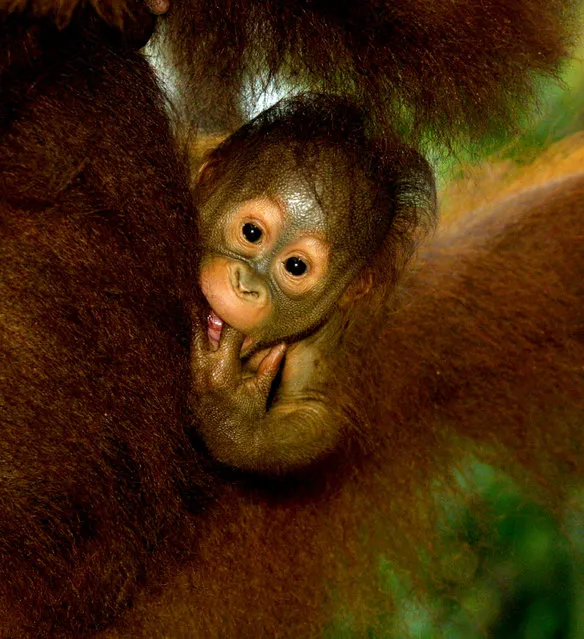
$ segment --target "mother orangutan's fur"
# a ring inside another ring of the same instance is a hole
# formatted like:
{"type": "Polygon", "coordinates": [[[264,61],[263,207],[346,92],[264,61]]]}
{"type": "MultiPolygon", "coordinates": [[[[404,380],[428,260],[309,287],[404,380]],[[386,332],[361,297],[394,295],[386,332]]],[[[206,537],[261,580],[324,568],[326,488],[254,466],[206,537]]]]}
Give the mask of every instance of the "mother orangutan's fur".
{"type": "MultiPolygon", "coordinates": [[[[1,0],[0,5],[0,397],[0,634],[7,637],[80,636],[114,625],[110,633],[134,637],[321,636],[331,608],[346,600],[362,613],[378,593],[374,578],[380,551],[407,569],[415,565],[418,546],[434,532],[429,486],[447,469],[463,436],[494,461],[531,469],[537,480],[555,487],[559,463],[580,474],[583,462],[576,446],[582,415],[583,178],[575,178],[532,193],[503,209],[465,236],[440,239],[394,309],[367,309],[346,337],[346,359],[342,360],[339,401],[358,418],[345,450],[310,472],[273,483],[221,472],[184,434],[191,421],[187,406],[189,308],[199,303],[195,274],[198,248],[186,161],[172,139],[161,93],[146,62],[131,46],[149,26],[130,16],[124,2],[94,0],[81,9],[69,2],[1,0]],[[171,572],[176,572],[170,587],[155,593],[171,572]],[[133,601],[136,612],[121,617],[133,601]],[[130,24],[123,38],[116,27],[130,24]]],[[[218,87],[228,94],[238,88],[247,70],[286,68],[305,87],[343,88],[377,109],[379,126],[397,112],[392,99],[401,95],[417,126],[428,124],[444,140],[504,120],[514,125],[514,105],[530,97],[536,72],[551,73],[564,54],[569,32],[561,17],[569,3],[558,0],[477,3],[402,1],[389,3],[261,2],[182,3],[164,27],[177,44],[171,55],[194,91],[187,98],[207,100],[218,87]],[[330,55],[341,72],[331,75],[330,55]]]]}

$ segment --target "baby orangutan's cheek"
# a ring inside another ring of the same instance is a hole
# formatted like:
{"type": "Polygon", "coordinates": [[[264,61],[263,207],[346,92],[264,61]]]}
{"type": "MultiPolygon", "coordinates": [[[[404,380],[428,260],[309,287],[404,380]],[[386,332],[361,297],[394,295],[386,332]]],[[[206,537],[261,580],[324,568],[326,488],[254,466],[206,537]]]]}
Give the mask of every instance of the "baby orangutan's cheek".
{"type": "Polygon", "coordinates": [[[204,260],[200,271],[200,283],[202,291],[213,311],[223,322],[245,334],[255,333],[269,318],[271,311],[271,303],[258,304],[254,297],[245,295],[235,290],[230,272],[230,266],[233,262],[228,259],[218,257],[204,260]]]}

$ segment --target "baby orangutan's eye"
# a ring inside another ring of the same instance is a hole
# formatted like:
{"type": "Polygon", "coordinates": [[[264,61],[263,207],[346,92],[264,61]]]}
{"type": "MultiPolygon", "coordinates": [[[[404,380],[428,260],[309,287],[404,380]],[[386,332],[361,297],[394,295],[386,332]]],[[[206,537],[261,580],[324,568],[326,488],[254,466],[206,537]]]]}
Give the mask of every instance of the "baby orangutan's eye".
{"type": "Polygon", "coordinates": [[[292,275],[298,277],[306,273],[307,267],[306,263],[300,259],[296,257],[290,257],[284,263],[286,271],[292,275]]]}
{"type": "Polygon", "coordinates": [[[251,243],[256,243],[261,239],[262,235],[262,230],[257,226],[252,223],[248,222],[243,225],[242,229],[242,233],[246,240],[251,243]]]}

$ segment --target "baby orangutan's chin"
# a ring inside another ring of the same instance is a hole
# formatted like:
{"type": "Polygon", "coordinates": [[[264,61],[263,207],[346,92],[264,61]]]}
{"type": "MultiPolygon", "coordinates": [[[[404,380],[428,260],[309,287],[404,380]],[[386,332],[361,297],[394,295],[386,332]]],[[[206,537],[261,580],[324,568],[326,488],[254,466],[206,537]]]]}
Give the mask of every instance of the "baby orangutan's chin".
{"type": "MultiPolygon", "coordinates": [[[[211,306],[211,308],[207,317],[207,336],[213,350],[217,350],[221,341],[221,336],[224,326],[232,326],[220,318],[211,306]]],[[[259,341],[257,337],[253,337],[250,335],[245,335],[245,331],[240,330],[240,333],[244,333],[245,337],[241,346],[241,357],[245,357],[250,354],[259,341]]],[[[236,325],[231,327],[239,330],[236,325]]]]}

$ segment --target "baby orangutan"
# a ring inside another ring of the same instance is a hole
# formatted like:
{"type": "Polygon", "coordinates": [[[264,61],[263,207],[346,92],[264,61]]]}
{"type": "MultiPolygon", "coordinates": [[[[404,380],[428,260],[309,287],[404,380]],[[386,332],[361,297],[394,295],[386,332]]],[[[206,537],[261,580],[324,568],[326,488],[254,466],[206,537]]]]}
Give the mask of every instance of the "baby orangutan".
{"type": "Polygon", "coordinates": [[[374,298],[383,301],[416,244],[420,229],[435,219],[435,188],[431,170],[421,155],[394,140],[385,144],[368,135],[365,114],[342,98],[308,95],[281,102],[248,123],[213,150],[200,171],[196,188],[203,252],[200,273],[201,288],[210,308],[207,331],[194,329],[192,364],[199,430],[214,458],[235,468],[278,473],[304,466],[335,449],[348,423],[330,393],[330,382],[337,373],[332,364],[357,300],[369,298],[374,316],[374,298]]]}

